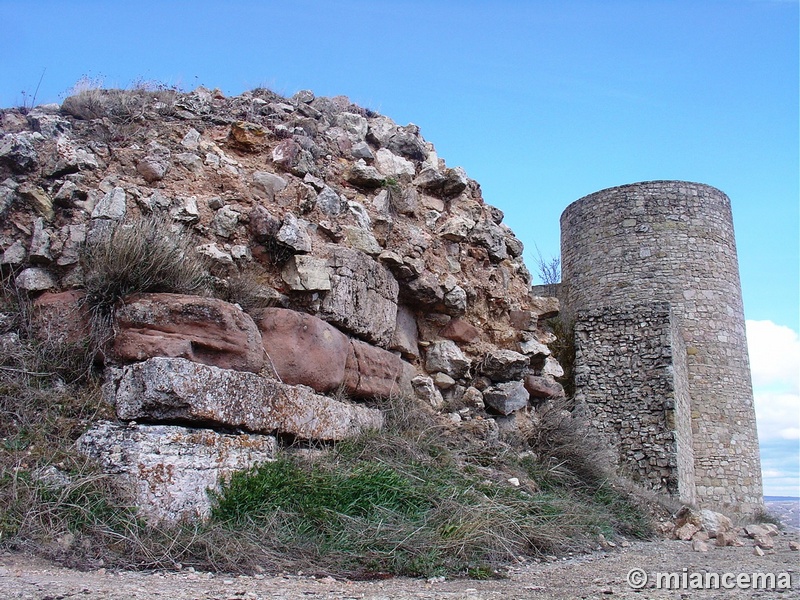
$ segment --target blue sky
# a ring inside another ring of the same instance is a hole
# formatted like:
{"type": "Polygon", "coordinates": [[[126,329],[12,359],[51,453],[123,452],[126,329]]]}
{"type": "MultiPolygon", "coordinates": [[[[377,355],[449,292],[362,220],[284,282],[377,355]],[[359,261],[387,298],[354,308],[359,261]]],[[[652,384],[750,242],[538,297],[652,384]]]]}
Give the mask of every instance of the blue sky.
{"type": "Polygon", "coordinates": [[[359,0],[271,2],[240,1],[134,2],[0,0],[5,33],[0,38],[0,107],[19,105],[33,94],[44,71],[36,102],[57,102],[84,75],[109,87],[129,87],[138,80],[153,80],[190,90],[201,84],[233,95],[262,85],[287,96],[306,88],[320,95],[344,95],[403,124],[414,121],[450,166],[461,166],[482,185],[485,199],[504,210],[507,222],[526,245],[526,260],[532,268],[537,246],[546,258],[559,253],[559,215],[570,202],[606,187],[654,179],[681,179],[711,184],[729,194],[733,206],[746,315],[760,345],[750,353],[797,357],[767,383],[757,369],[774,370],[754,359],[754,377],[768,493],[799,495],[800,409],[798,336],[800,308],[798,149],[798,0],[505,0],[401,1],[359,0]]]}

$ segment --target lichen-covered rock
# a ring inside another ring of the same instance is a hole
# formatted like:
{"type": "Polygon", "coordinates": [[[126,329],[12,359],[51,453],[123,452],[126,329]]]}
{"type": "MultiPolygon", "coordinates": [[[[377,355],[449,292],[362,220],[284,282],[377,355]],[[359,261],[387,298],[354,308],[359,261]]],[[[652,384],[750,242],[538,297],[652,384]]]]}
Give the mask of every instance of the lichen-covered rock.
{"type": "Polygon", "coordinates": [[[115,187],[107,193],[96,205],[91,215],[93,219],[102,219],[119,220],[123,219],[126,213],[126,193],[124,189],[120,187],[115,187]]]}
{"type": "Polygon", "coordinates": [[[15,279],[15,285],[20,289],[32,292],[47,290],[52,289],[56,287],[56,281],[53,275],[47,270],[41,268],[32,267],[23,270],[15,279]]]}
{"type": "Polygon", "coordinates": [[[357,435],[365,430],[380,429],[384,422],[380,411],[318,395],[310,387],[293,386],[254,374],[203,365],[179,358],[154,358],[147,361],[126,366],[120,369],[109,369],[104,389],[104,398],[115,407],[118,417],[123,420],[190,423],[240,429],[253,433],[286,434],[307,440],[341,440],[357,435]]]}
{"type": "Polygon", "coordinates": [[[53,201],[49,194],[40,186],[35,185],[28,183],[24,183],[19,185],[16,189],[17,194],[48,221],[52,221],[55,215],[53,205],[53,201]]]}
{"type": "Polygon", "coordinates": [[[0,260],[0,264],[7,265],[20,265],[27,259],[27,253],[25,246],[21,240],[17,240],[5,249],[0,260]]]}
{"type": "Polygon", "coordinates": [[[185,358],[197,362],[222,368],[256,372],[260,371],[264,364],[264,353],[260,332],[250,316],[234,305],[218,299],[176,294],[140,294],[128,298],[115,312],[115,325],[117,332],[113,345],[113,356],[121,362],[142,361],[156,356],[185,358]]]}
{"type": "Polygon", "coordinates": [[[252,182],[252,190],[255,196],[261,198],[270,200],[274,200],[276,195],[287,187],[288,182],[282,177],[276,174],[265,171],[257,171],[253,173],[251,180],[252,182]]]}
{"type": "Polygon", "coordinates": [[[76,441],[77,448],[81,453],[98,461],[103,472],[111,476],[126,492],[131,493],[141,516],[152,525],[204,519],[210,515],[211,503],[208,491],[219,491],[221,482],[235,473],[274,459],[277,446],[275,437],[262,435],[224,435],[211,430],[165,425],[118,424],[107,422],[97,422],[76,441]]]}
{"type": "Polygon", "coordinates": [[[406,307],[402,305],[398,305],[397,318],[395,331],[392,338],[390,349],[398,351],[406,358],[419,358],[418,337],[418,330],[415,315],[406,307]]]}
{"type": "Polygon", "coordinates": [[[43,217],[40,217],[35,220],[33,233],[28,254],[29,260],[33,263],[41,265],[50,265],[53,261],[53,256],[51,252],[51,236],[49,232],[45,227],[43,217]]]}
{"type": "Polygon", "coordinates": [[[90,313],[85,303],[85,297],[82,291],[68,291],[57,293],[45,292],[34,301],[34,309],[32,313],[32,330],[36,339],[44,342],[70,345],[88,343],[90,334],[90,313]]]}
{"type": "Polygon", "coordinates": [[[438,409],[443,405],[443,398],[441,393],[430,376],[415,376],[411,381],[412,387],[417,398],[421,401],[429,405],[433,408],[438,409]]]}
{"type": "Polygon", "coordinates": [[[324,298],[320,308],[320,317],[367,341],[385,347],[390,346],[396,325],[398,293],[398,284],[387,268],[362,252],[356,250],[333,246],[330,251],[329,264],[332,270],[331,277],[331,289],[324,298]]]}
{"type": "Polygon", "coordinates": [[[311,239],[306,229],[308,223],[303,219],[297,219],[292,213],[288,213],[284,218],[282,225],[276,235],[276,239],[296,253],[307,253],[311,252],[312,246],[311,239]]]}
{"type": "Polygon", "coordinates": [[[137,171],[147,183],[152,183],[157,182],[163,179],[166,175],[170,167],[170,163],[171,153],[169,149],[155,141],[151,141],[147,147],[147,154],[137,163],[136,167],[137,171]]]}
{"type": "Polygon", "coordinates": [[[38,156],[33,144],[33,134],[24,132],[17,134],[9,133],[0,138],[0,162],[7,164],[13,170],[18,173],[22,173],[34,170],[39,164],[38,156]]]}
{"type": "Polygon", "coordinates": [[[350,169],[347,175],[348,182],[354,185],[367,188],[376,188],[381,186],[385,180],[385,178],[378,169],[367,165],[363,159],[359,159],[350,169]]]}
{"type": "Polygon", "coordinates": [[[268,140],[268,131],[259,125],[252,123],[242,121],[238,121],[231,124],[228,141],[231,145],[243,151],[256,153],[264,149],[268,140]]]}
{"type": "Polygon", "coordinates": [[[287,262],[283,268],[281,274],[282,279],[292,290],[303,291],[326,291],[331,289],[331,271],[326,259],[305,255],[293,255],[287,262]]]}

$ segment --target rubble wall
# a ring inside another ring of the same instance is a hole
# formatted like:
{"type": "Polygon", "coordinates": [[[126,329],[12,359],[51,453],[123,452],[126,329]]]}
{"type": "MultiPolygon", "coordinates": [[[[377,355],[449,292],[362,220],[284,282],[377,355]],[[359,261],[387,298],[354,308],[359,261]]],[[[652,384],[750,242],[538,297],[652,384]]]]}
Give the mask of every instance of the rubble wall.
{"type": "Polygon", "coordinates": [[[576,316],[575,328],[576,354],[575,399],[587,409],[592,423],[615,449],[621,469],[651,489],[668,492],[686,502],[694,501],[694,480],[692,442],[686,368],[675,358],[675,342],[682,346],[682,340],[674,338],[670,307],[666,302],[642,305],[581,311],[576,316]]]}

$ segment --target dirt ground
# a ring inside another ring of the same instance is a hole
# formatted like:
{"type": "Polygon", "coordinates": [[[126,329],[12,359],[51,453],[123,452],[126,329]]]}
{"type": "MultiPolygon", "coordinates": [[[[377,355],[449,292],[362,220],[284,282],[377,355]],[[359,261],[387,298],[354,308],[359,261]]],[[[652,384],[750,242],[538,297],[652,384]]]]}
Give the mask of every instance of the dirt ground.
{"type": "Polygon", "coordinates": [[[188,571],[172,572],[141,572],[98,570],[83,572],[64,568],[24,555],[7,553],[0,556],[0,599],[60,600],[71,598],[90,600],[167,600],[250,600],[273,599],[294,600],[320,598],[380,600],[391,599],[462,599],[466,600],[561,599],[609,599],[704,598],[737,599],[800,598],[800,552],[790,550],[788,542],[800,540],[797,532],[775,537],[775,549],[757,557],[751,539],[742,547],[712,548],[706,553],[692,551],[690,542],[673,541],[639,542],[583,556],[520,564],[510,569],[507,578],[488,581],[458,579],[442,581],[402,578],[366,582],[343,581],[292,574],[277,576],[232,576],[188,571]],[[702,578],[706,572],[719,574],[723,584],[725,572],[748,577],[755,573],[775,573],[777,588],[781,581],[779,573],[789,573],[792,589],[692,589],[692,575],[702,578]],[[685,577],[688,585],[681,589],[666,589],[668,582],[657,589],[656,572],[677,574],[676,585],[685,577]],[[626,579],[632,569],[642,569],[649,579],[642,589],[633,589],[626,579]]]}

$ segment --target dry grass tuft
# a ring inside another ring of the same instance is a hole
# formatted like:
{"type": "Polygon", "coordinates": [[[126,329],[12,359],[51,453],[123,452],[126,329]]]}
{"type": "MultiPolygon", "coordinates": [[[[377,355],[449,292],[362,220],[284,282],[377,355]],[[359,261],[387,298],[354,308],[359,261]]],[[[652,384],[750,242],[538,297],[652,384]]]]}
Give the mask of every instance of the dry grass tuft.
{"type": "Polygon", "coordinates": [[[84,271],[84,283],[90,308],[95,312],[108,313],[118,301],[131,294],[145,292],[167,292],[198,293],[204,291],[208,281],[208,271],[206,261],[195,250],[191,233],[173,230],[176,226],[159,216],[148,216],[118,224],[109,235],[85,247],[81,260],[84,271]]]}

